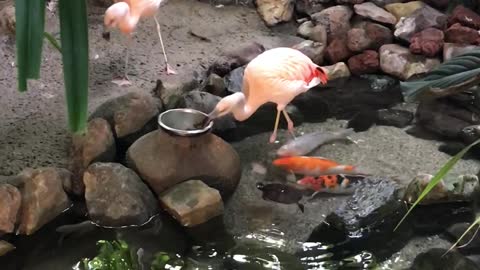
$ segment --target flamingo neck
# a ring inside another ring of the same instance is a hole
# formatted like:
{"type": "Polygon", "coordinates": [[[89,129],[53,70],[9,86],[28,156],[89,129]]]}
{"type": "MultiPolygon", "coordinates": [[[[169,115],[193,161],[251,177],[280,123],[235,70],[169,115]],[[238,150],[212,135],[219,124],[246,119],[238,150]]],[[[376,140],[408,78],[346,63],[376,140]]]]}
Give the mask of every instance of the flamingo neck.
{"type": "Polygon", "coordinates": [[[236,95],[236,101],[237,101],[234,107],[233,108],[232,113],[234,117],[237,121],[243,121],[247,119],[255,112],[256,108],[255,108],[246,102],[245,97],[245,96],[242,92],[239,92],[232,95],[236,95]]]}
{"type": "Polygon", "coordinates": [[[129,9],[126,14],[122,19],[119,24],[119,27],[120,31],[126,34],[131,34],[134,30],[139,20],[139,16],[133,16],[129,9]]]}

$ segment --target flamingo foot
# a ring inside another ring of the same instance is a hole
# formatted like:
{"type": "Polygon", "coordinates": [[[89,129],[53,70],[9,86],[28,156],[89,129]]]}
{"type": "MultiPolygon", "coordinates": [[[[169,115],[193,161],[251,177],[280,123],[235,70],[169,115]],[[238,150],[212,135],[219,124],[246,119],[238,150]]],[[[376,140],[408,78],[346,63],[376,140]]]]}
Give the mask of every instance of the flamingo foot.
{"type": "Polygon", "coordinates": [[[132,85],[132,84],[128,77],[120,77],[120,78],[112,80],[111,82],[119,86],[127,86],[132,85]]]}
{"type": "Polygon", "coordinates": [[[277,132],[273,132],[270,137],[269,142],[271,143],[275,143],[277,134],[275,133],[277,132]]]}
{"type": "Polygon", "coordinates": [[[177,71],[176,71],[168,64],[166,64],[166,69],[167,75],[173,75],[178,74],[177,71]]]}

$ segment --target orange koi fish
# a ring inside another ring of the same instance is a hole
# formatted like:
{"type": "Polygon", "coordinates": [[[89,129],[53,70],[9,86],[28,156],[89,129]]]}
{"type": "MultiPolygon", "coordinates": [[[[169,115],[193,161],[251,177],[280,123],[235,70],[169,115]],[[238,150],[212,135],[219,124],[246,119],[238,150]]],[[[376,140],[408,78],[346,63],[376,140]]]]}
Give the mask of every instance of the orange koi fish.
{"type": "Polygon", "coordinates": [[[276,159],[273,161],[273,165],[293,173],[300,174],[307,176],[337,175],[363,175],[367,174],[361,171],[358,167],[350,165],[343,165],[331,160],[321,157],[297,156],[290,157],[285,157],[276,159]]]}

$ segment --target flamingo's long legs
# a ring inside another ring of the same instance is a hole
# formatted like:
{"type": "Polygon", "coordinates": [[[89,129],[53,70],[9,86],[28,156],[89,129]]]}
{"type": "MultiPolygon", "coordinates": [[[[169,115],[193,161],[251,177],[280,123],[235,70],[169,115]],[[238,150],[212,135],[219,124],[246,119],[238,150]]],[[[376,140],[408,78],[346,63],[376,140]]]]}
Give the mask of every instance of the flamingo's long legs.
{"type": "Polygon", "coordinates": [[[294,138],[295,138],[294,129],[294,124],[290,117],[289,116],[286,110],[284,110],[286,109],[282,110],[283,114],[285,117],[287,122],[288,130],[293,137],[294,138]]]}
{"type": "Polygon", "coordinates": [[[178,73],[173,69],[172,69],[168,63],[168,60],[166,54],[165,49],[162,38],[161,34],[161,30],[160,25],[156,17],[157,16],[153,16],[154,19],[157,27],[157,31],[161,45],[163,53],[165,59],[166,69],[167,75],[176,74],[178,73]]]}
{"type": "Polygon", "coordinates": [[[270,143],[274,143],[276,139],[278,126],[279,123],[280,113],[282,111],[277,108],[277,112],[275,121],[274,128],[273,132],[270,137],[270,143]]]}
{"type": "Polygon", "coordinates": [[[131,35],[128,35],[127,37],[126,46],[125,61],[124,74],[123,78],[113,80],[112,82],[120,86],[127,86],[132,84],[129,79],[128,76],[128,66],[130,51],[130,47],[132,42],[132,38],[131,35]]]}

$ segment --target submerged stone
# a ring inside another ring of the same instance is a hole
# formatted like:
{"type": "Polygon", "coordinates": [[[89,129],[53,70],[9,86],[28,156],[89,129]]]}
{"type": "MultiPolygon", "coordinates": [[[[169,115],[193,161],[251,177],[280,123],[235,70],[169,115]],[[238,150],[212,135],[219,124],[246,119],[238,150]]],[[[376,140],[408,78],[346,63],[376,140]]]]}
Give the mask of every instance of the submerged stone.
{"type": "Polygon", "coordinates": [[[220,191],[223,196],[227,196],[232,194],[238,184],[241,175],[240,160],[234,149],[227,143],[218,137],[210,133],[207,133],[200,136],[190,137],[183,137],[170,134],[162,130],[158,130],[147,134],[138,140],[128,149],[127,158],[129,166],[135,170],[150,186],[155,191],[157,195],[179,183],[191,179],[200,179],[210,186],[220,191]]]}
{"type": "Polygon", "coordinates": [[[407,126],[412,122],[414,118],[414,114],[411,112],[403,110],[393,109],[389,108],[391,109],[382,109],[377,111],[377,117],[376,124],[379,125],[392,126],[400,128],[403,128],[407,126]]]}
{"type": "Polygon", "coordinates": [[[158,212],[158,204],[154,196],[147,186],[142,181],[134,171],[120,164],[114,163],[93,163],[86,171],[83,179],[85,186],[85,197],[90,218],[96,223],[103,226],[112,226],[116,227],[132,225],[141,225],[145,223],[154,215],[158,212]]]}
{"type": "Polygon", "coordinates": [[[215,217],[223,214],[223,204],[222,199],[218,191],[210,187],[200,180],[190,180],[176,185],[159,195],[162,205],[169,213],[173,215],[178,222],[187,227],[193,227],[202,224],[215,217]]]}
{"type": "Polygon", "coordinates": [[[14,246],[8,242],[3,240],[0,240],[0,257],[3,256],[12,251],[15,250],[15,246],[14,246]]]}
{"type": "Polygon", "coordinates": [[[71,202],[65,191],[71,191],[71,173],[64,169],[52,168],[40,168],[38,169],[26,169],[20,174],[25,178],[24,185],[22,189],[22,203],[20,220],[20,224],[18,231],[20,234],[31,235],[47,223],[56,217],[71,206],[71,202]]]}

